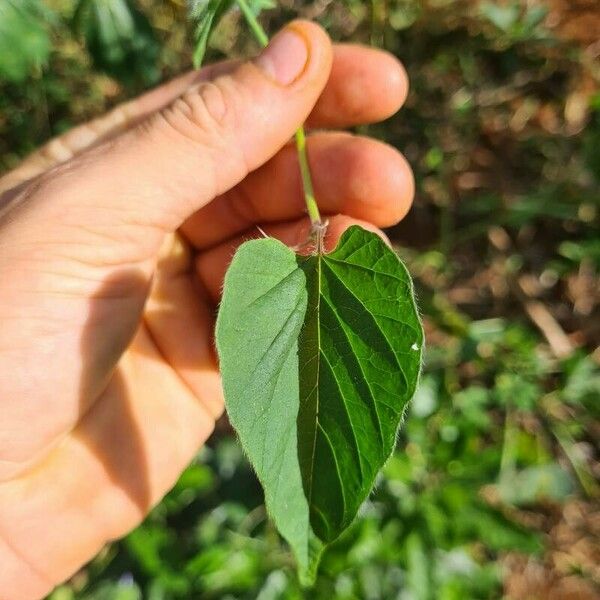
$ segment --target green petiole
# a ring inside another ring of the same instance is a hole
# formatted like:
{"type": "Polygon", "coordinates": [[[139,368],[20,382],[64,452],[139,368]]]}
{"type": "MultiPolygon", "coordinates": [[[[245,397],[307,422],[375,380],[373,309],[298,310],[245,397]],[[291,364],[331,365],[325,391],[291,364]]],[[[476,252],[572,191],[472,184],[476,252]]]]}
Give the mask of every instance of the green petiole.
{"type": "MultiPolygon", "coordinates": [[[[306,135],[302,125],[296,132],[295,137],[306,206],[311,223],[313,232],[320,241],[322,234],[324,225],[322,221],[315,197],[306,148],[306,135]]],[[[236,0],[238,6],[245,18],[249,27],[257,40],[262,47],[268,46],[269,38],[245,0],[236,0]]]]}

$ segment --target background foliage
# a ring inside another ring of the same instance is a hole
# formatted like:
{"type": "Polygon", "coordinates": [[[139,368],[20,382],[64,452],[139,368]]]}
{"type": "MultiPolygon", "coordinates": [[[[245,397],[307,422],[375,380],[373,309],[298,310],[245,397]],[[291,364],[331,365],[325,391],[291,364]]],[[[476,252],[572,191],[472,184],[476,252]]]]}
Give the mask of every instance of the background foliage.
{"type": "MultiPolygon", "coordinates": [[[[417,201],[406,222],[389,232],[415,276],[428,337],[425,373],[397,446],[361,519],[327,552],[316,590],[304,594],[296,582],[289,553],[266,520],[259,487],[225,421],[170,494],[132,535],[108,548],[78,575],[51,595],[52,600],[113,600],[197,598],[257,598],[264,600],[307,598],[363,599],[600,598],[600,532],[598,440],[600,436],[599,312],[600,94],[598,90],[600,13],[595,0],[371,0],[317,0],[307,3],[286,0],[261,15],[270,31],[298,14],[321,22],[336,39],[360,41],[387,48],[404,60],[413,85],[406,109],[387,122],[368,128],[369,133],[401,148],[416,171],[417,201]]],[[[5,170],[45,140],[190,66],[192,33],[183,0],[0,0],[0,169],[5,170]]],[[[209,60],[257,50],[235,12],[225,18],[209,46],[209,60]]]]}

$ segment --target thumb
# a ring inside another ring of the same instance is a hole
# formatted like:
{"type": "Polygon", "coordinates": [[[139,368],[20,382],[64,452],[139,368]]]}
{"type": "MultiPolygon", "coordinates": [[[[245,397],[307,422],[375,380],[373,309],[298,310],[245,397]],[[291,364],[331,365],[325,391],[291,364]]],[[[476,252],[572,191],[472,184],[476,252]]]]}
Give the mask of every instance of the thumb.
{"type": "MultiPolygon", "coordinates": [[[[229,73],[195,85],[164,109],[153,115],[139,126],[115,139],[76,158],[47,177],[47,186],[57,191],[62,215],[70,213],[65,208],[76,206],[77,220],[85,219],[87,206],[92,223],[73,223],[85,226],[101,223],[107,227],[133,223],[145,229],[145,236],[176,229],[184,220],[219,194],[232,187],[282,148],[311,111],[328,79],[332,60],[331,42],[321,27],[309,22],[295,21],[280,31],[256,59],[242,64],[229,73]]],[[[156,249],[161,241],[157,235],[156,249]]]]}

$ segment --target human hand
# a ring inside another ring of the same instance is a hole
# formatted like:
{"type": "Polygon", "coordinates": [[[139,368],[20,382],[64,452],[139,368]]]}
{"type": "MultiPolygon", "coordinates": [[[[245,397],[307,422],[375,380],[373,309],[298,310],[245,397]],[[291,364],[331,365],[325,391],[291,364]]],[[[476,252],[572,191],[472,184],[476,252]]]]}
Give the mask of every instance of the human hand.
{"type": "MultiPolygon", "coordinates": [[[[262,57],[247,63],[222,63],[179,78],[53,141],[0,181],[0,334],[0,597],[4,600],[40,598],[112,540],[130,531],[163,496],[209,435],[224,406],[212,339],[213,321],[225,270],[235,248],[246,239],[259,235],[256,225],[292,246],[305,241],[309,230],[294,147],[287,142],[306,117],[310,128],[337,128],[380,120],[394,113],[405,99],[407,84],[403,69],[391,56],[375,50],[346,45],[332,47],[324,31],[308,22],[294,22],[275,38],[262,57]]],[[[393,225],[403,217],[413,197],[413,178],[403,158],[392,148],[372,140],[339,133],[314,132],[309,138],[309,157],[320,209],[330,219],[326,243],[331,247],[344,229],[355,222],[370,228],[393,225]]]]}

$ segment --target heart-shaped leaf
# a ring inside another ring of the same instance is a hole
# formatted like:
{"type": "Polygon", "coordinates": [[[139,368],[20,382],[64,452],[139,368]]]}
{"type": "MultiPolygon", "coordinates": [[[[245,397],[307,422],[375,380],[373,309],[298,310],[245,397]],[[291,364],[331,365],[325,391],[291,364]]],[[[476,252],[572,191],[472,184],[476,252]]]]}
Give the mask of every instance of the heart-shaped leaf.
{"type": "Polygon", "coordinates": [[[266,506],[275,524],[294,550],[304,582],[312,580],[321,550],[350,525],[373,486],[377,473],[392,452],[403,412],[415,389],[420,369],[423,336],[409,275],[397,256],[379,237],[356,226],[345,232],[335,250],[329,254],[300,257],[275,239],[250,240],[238,249],[227,274],[217,325],[217,343],[228,415],[264,488],[266,506]]]}

